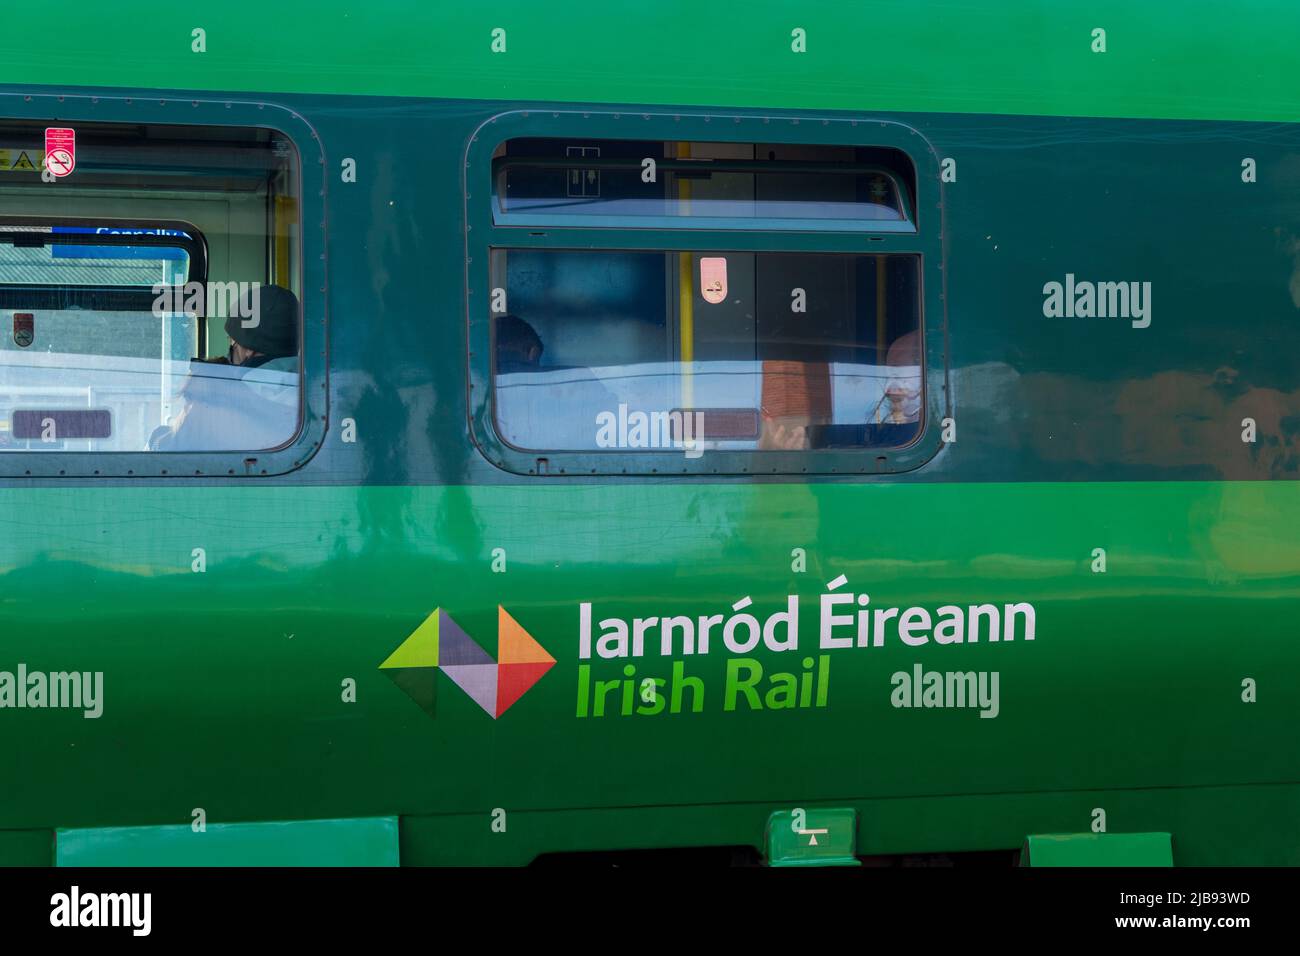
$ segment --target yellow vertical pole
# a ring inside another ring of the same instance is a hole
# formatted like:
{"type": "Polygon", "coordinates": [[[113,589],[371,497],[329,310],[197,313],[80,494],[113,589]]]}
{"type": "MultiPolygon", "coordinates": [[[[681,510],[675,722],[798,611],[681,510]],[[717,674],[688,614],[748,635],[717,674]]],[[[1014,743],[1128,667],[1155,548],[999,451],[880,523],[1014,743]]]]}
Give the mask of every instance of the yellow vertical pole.
{"type": "Polygon", "coordinates": [[[275,217],[274,230],[274,260],[271,280],[273,284],[292,290],[292,279],[290,275],[289,238],[289,227],[297,218],[295,198],[286,196],[276,196],[274,204],[275,217]]]}
{"type": "MultiPolygon", "coordinates": [[[[682,368],[681,401],[683,409],[692,409],[694,405],[693,389],[694,329],[693,313],[694,289],[693,254],[689,252],[678,253],[679,277],[679,303],[680,359],[682,368]]],[[[680,214],[690,215],[691,182],[678,176],[677,181],[678,196],[682,206],[680,214]]],[[[690,158],[690,143],[678,142],[676,148],[677,158],[690,158]]]]}

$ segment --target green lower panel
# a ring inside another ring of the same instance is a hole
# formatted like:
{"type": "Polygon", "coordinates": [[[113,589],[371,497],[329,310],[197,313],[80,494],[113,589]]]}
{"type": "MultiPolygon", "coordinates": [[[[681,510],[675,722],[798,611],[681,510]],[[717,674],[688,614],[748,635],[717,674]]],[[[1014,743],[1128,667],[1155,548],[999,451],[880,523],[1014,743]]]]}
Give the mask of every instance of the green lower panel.
{"type": "Polygon", "coordinates": [[[399,864],[398,829],[396,817],[369,818],[221,824],[209,824],[203,832],[194,832],[190,825],[144,827],[61,829],[56,832],[56,866],[395,866],[399,864]]]}
{"type": "Polygon", "coordinates": [[[1169,867],[1173,866],[1171,837],[1169,833],[1079,833],[1071,834],[1032,835],[1027,838],[1021,857],[1022,864],[1035,867],[1054,866],[1084,866],[1169,867]]]}

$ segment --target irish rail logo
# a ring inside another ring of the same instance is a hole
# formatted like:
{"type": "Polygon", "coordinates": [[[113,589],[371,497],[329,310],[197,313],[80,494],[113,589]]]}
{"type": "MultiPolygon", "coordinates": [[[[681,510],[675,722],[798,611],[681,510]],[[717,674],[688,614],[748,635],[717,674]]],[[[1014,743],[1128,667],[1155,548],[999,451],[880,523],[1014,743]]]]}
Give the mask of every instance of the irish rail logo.
{"type": "Polygon", "coordinates": [[[436,678],[439,669],[495,720],[516,702],[555,664],[555,659],[499,605],[498,628],[498,655],[495,661],[442,609],[437,609],[379,666],[389,678],[431,716],[435,716],[436,678]]]}

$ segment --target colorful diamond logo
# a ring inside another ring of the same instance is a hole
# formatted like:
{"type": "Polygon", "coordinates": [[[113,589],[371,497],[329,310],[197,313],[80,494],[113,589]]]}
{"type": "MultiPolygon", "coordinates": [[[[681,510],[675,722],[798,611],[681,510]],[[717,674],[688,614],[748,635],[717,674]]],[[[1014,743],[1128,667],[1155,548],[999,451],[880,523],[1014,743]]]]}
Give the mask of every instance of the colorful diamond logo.
{"type": "Polygon", "coordinates": [[[431,717],[435,715],[437,669],[441,669],[460,689],[496,720],[515,703],[555,664],[555,660],[502,606],[498,608],[498,659],[494,660],[442,609],[437,609],[379,666],[389,678],[431,717]]]}

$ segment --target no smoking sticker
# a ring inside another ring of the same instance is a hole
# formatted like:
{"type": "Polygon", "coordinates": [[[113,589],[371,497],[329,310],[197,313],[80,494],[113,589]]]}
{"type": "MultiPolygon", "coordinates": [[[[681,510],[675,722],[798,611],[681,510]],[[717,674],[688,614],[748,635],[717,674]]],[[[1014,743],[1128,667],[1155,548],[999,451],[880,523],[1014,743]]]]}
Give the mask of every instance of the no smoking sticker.
{"type": "Polygon", "coordinates": [[[75,167],[75,130],[68,128],[46,128],[45,133],[45,168],[57,178],[63,178],[72,173],[75,167]]]}
{"type": "Polygon", "coordinates": [[[13,317],[13,339],[16,345],[21,348],[28,348],[34,342],[34,313],[22,313],[14,312],[13,317]]]}
{"type": "Polygon", "coordinates": [[[700,259],[700,272],[701,294],[705,301],[712,304],[718,304],[724,301],[727,295],[727,259],[722,257],[706,257],[700,259]]]}

